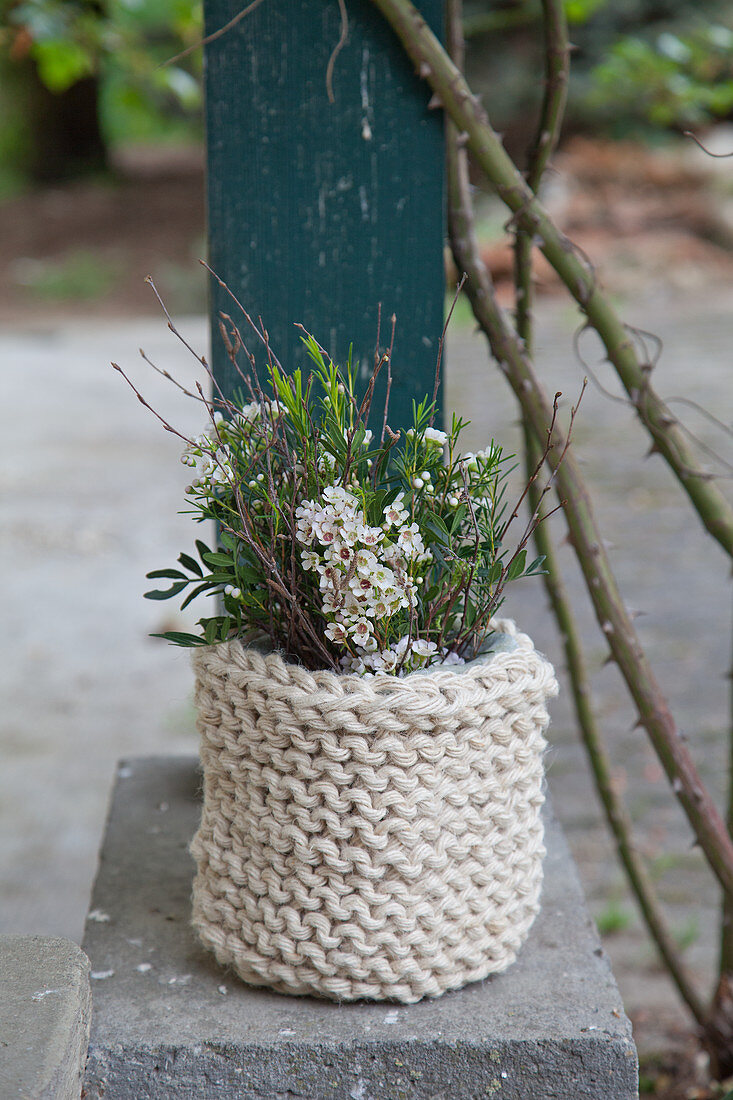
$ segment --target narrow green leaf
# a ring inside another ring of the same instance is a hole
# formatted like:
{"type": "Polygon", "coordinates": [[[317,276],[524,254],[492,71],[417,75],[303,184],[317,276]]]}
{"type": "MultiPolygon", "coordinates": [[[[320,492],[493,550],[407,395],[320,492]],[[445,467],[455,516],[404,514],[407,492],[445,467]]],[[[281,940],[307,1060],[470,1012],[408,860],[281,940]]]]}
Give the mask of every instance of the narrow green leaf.
{"type": "Polygon", "coordinates": [[[201,540],[198,539],[194,541],[202,561],[206,560],[205,559],[205,554],[210,553],[210,548],[201,540]]]}
{"type": "Polygon", "coordinates": [[[203,558],[207,564],[222,566],[233,566],[233,558],[228,554],[208,551],[203,556],[203,558]]]}
{"type": "Polygon", "coordinates": [[[154,600],[164,600],[175,596],[185,588],[189,582],[189,580],[177,581],[169,590],[164,591],[158,590],[154,590],[144,593],[144,598],[154,600]]]}
{"type": "Polygon", "coordinates": [[[434,512],[428,511],[424,522],[427,529],[433,533],[444,545],[450,545],[450,533],[445,523],[441,517],[434,512]]]}
{"type": "Polygon", "coordinates": [[[466,515],[467,509],[464,504],[460,504],[455,511],[451,525],[451,533],[457,532],[459,529],[466,515]]]}
{"type": "Polygon", "coordinates": [[[189,605],[194,598],[203,592],[217,586],[208,581],[207,581],[195,587],[186,597],[182,603],[180,609],[183,610],[189,605]]]}
{"type": "Polygon", "coordinates": [[[145,575],[147,579],[160,579],[164,578],[177,580],[182,579],[188,581],[188,578],[181,571],[173,569],[162,569],[149,572],[145,575]]]}
{"type": "Polygon", "coordinates": [[[192,647],[206,645],[205,641],[200,637],[188,633],[171,631],[162,633],[152,633],[150,637],[162,638],[169,641],[173,644],[184,647],[192,647]]]}
{"type": "Polygon", "coordinates": [[[187,569],[191,572],[200,577],[204,576],[203,575],[201,568],[194,558],[184,552],[179,555],[178,561],[187,569]]]}
{"type": "Polygon", "coordinates": [[[517,578],[523,574],[526,560],[526,550],[522,549],[517,555],[508,567],[507,574],[507,580],[511,581],[517,578]]]}
{"type": "Polygon", "coordinates": [[[501,562],[498,561],[493,564],[488,573],[488,577],[490,585],[498,583],[501,578],[502,570],[503,568],[501,562]]]}

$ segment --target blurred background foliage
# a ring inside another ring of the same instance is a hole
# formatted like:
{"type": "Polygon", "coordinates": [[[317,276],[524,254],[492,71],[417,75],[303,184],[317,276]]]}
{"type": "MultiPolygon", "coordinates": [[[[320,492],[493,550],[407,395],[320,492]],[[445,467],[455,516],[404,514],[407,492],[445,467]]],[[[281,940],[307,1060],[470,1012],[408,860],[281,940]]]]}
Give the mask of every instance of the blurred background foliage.
{"type": "MultiPolygon", "coordinates": [[[[733,114],[733,5],[723,0],[566,0],[573,50],[565,136],[576,133],[659,142],[678,132],[728,118],[733,114]]],[[[495,126],[502,131],[512,154],[521,156],[531,135],[541,91],[536,77],[542,66],[541,39],[541,6],[539,0],[465,0],[465,29],[469,43],[466,62],[470,81],[480,88],[495,126]]]]}
{"type": "Polygon", "coordinates": [[[0,0],[0,160],[17,175],[44,181],[67,178],[83,172],[108,169],[110,149],[132,143],[169,144],[201,141],[201,50],[195,48],[182,59],[162,64],[200,41],[202,30],[202,0],[0,0]]]}
{"type": "MultiPolygon", "coordinates": [[[[109,149],[131,144],[197,142],[201,140],[201,50],[195,48],[202,35],[202,0],[0,0],[0,161],[4,166],[0,190],[13,189],[13,180],[51,181],[109,169],[109,149]]],[[[733,116],[733,6],[726,0],[566,0],[575,49],[566,132],[662,140],[671,133],[733,116]]],[[[510,152],[520,156],[532,132],[540,89],[537,78],[541,60],[539,0],[465,0],[465,26],[469,44],[467,60],[469,79],[484,96],[495,125],[504,132],[510,152]]]]}

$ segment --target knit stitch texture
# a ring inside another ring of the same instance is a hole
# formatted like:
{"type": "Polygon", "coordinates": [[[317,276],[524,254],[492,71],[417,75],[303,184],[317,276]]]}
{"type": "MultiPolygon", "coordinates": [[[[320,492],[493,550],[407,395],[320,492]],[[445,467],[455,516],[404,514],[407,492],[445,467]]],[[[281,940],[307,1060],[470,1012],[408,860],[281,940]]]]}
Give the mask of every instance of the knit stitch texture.
{"type": "Polygon", "coordinates": [[[248,984],[339,1000],[371,999],[416,1002],[503,970],[512,963],[538,911],[544,851],[542,822],[544,733],[548,723],[546,700],[558,692],[553,669],[510,621],[500,621],[495,629],[515,636],[515,648],[467,664],[396,677],[312,672],[234,641],[193,651],[204,783],[203,818],[190,848],[197,864],[192,920],[204,945],[248,984]]]}

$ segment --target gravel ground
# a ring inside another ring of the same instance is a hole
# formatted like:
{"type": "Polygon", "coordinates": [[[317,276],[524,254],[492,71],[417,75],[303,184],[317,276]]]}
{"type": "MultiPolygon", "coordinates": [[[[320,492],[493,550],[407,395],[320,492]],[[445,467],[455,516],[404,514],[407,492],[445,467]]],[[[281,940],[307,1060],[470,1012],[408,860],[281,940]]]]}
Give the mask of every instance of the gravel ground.
{"type": "MultiPolygon", "coordinates": [[[[6,328],[0,332],[4,385],[0,471],[0,552],[3,617],[0,736],[0,930],[65,935],[79,941],[115,760],[129,754],[196,751],[188,655],[149,638],[149,631],[193,622],[168,605],[141,600],[146,570],[167,565],[192,541],[190,518],[176,514],[185,481],[177,440],[162,431],[109,366],[110,357],[130,369],[156,407],[187,432],[200,428],[200,410],[140,362],[138,346],[184,381],[194,378],[193,362],[159,321],[104,322],[82,317],[74,322],[6,328]]],[[[643,612],[638,629],[704,778],[722,801],[726,770],[727,672],[730,665],[730,604],[726,560],[702,531],[661,459],[643,460],[648,445],[629,408],[591,385],[583,400],[574,437],[628,606],[643,612]]],[[[569,549],[560,551],[582,623],[598,706],[619,782],[638,827],[637,842],[648,858],[691,967],[708,983],[715,963],[717,892],[642,731],[633,730],[633,710],[597,628],[569,549]]],[[[592,910],[608,933],[605,938],[627,1008],[649,1030],[685,1019],[650,947],[607,840],[565,691],[554,707],[548,775],[557,811],[564,822],[592,910]]],[[[666,348],[654,379],[660,393],[696,400],[730,424],[731,301],[722,294],[694,300],[654,301],[631,319],[662,336],[666,348]]],[[[483,341],[458,325],[450,339],[447,404],[472,419],[467,446],[482,446],[491,432],[513,448],[517,440],[514,400],[486,358],[483,341]]],[[[543,305],[539,315],[537,360],[549,390],[563,390],[565,417],[584,375],[571,350],[578,315],[568,307],[543,305]]],[[[516,585],[504,607],[556,663],[563,664],[539,580],[516,585]]],[[[725,453],[731,440],[694,409],[679,405],[694,432],[725,453]]],[[[181,328],[197,345],[205,346],[205,322],[192,317],[181,328]]],[[[607,365],[597,366],[600,381],[617,397],[619,392],[607,365]]],[[[597,358],[590,336],[584,348],[591,363],[597,358]]]]}

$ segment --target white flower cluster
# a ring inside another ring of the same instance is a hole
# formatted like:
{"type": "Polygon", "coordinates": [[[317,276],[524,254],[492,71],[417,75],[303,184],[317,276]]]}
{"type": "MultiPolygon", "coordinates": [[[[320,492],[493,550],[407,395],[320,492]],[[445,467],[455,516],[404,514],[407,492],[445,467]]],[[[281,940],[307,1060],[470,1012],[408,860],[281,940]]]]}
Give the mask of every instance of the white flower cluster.
{"type": "Polygon", "coordinates": [[[341,658],[341,665],[344,671],[360,674],[380,672],[392,673],[400,666],[402,674],[437,664],[448,666],[465,664],[464,659],[454,652],[448,652],[444,649],[439,650],[437,644],[427,640],[416,639],[410,640],[406,634],[391,646],[384,650],[357,656],[348,655],[341,658]]]}
{"type": "Polygon", "coordinates": [[[181,457],[181,463],[196,470],[189,489],[203,489],[208,485],[214,486],[231,482],[233,475],[231,457],[227,448],[218,437],[218,432],[224,421],[220,415],[216,413],[214,426],[207,426],[202,433],[188,443],[181,457]]]}
{"type": "Polygon", "coordinates": [[[331,485],[322,490],[323,503],[306,499],[296,510],[296,539],[303,548],[301,558],[304,569],[318,574],[322,610],[329,621],[324,633],[334,643],[351,650],[341,661],[347,671],[392,671],[400,664],[407,670],[430,659],[438,649],[433,642],[414,640],[406,655],[407,639],[381,650],[378,638],[380,621],[387,621],[398,612],[414,607],[418,580],[411,575],[415,565],[431,560],[416,523],[410,523],[402,493],[383,510],[382,526],[370,526],[357,497],[340,485],[331,485]]]}
{"type": "MultiPolygon", "coordinates": [[[[448,436],[446,432],[428,426],[423,433],[423,439],[426,446],[431,447],[442,447],[448,442],[448,436]]],[[[409,428],[406,433],[408,438],[413,438],[415,435],[415,428],[409,428]]]]}

